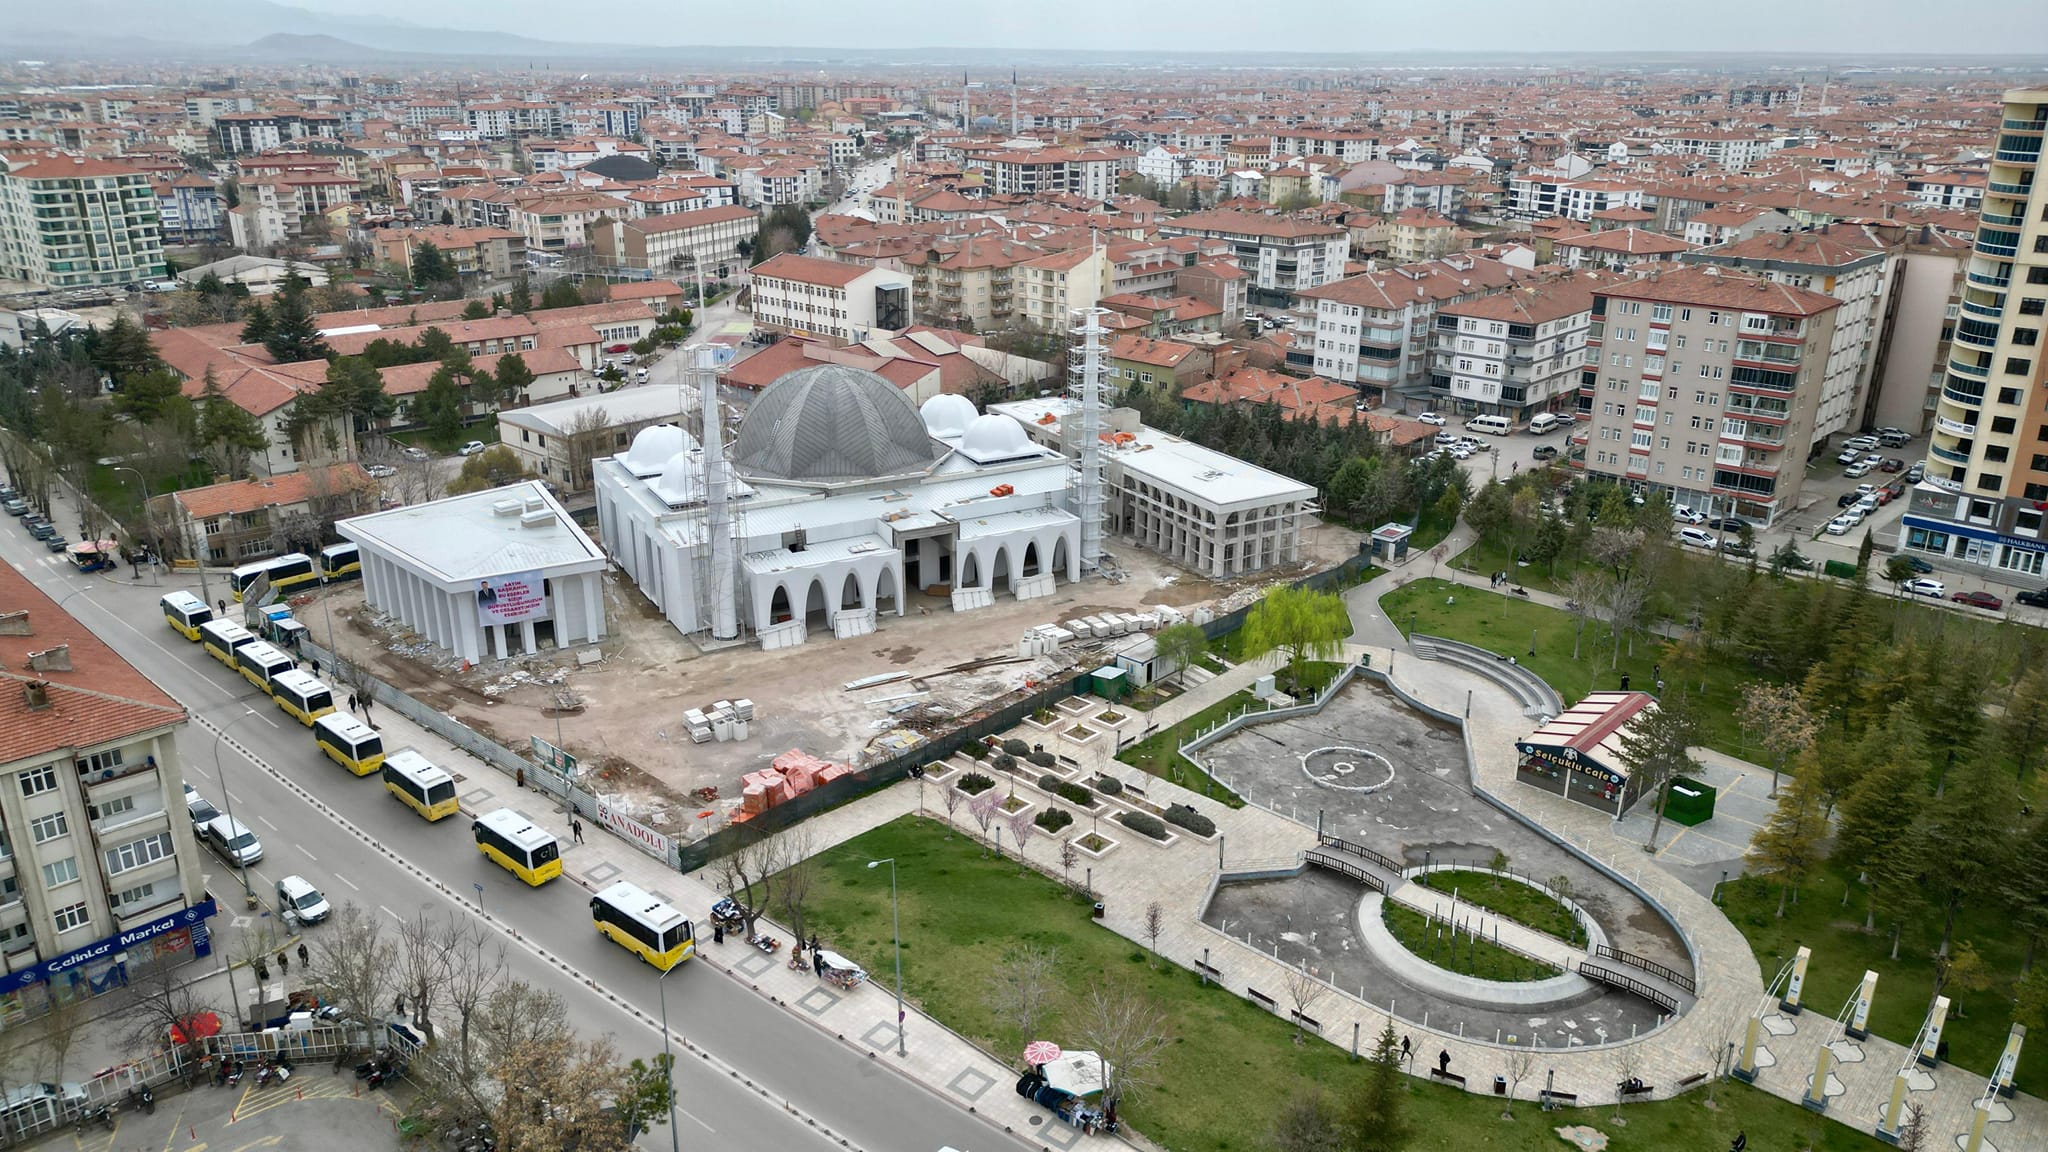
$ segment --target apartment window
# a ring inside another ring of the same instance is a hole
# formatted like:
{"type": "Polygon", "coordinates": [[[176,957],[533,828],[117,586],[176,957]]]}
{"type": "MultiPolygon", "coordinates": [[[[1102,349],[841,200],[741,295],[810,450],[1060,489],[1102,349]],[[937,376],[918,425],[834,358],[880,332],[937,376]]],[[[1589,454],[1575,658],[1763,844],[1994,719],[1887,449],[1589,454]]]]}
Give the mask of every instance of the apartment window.
{"type": "Polygon", "coordinates": [[[1985,449],[1985,461],[1990,462],[2003,463],[2009,459],[2009,448],[2002,446],[1990,446],[1985,449]]]}
{"type": "Polygon", "coordinates": [[[2016,420],[2011,417],[1995,417],[1992,422],[1992,431],[1996,434],[2012,434],[2016,428],[2016,420]]]}
{"type": "Polygon", "coordinates": [[[1673,400],[1677,400],[1680,394],[1677,385],[1672,385],[1667,388],[1667,399],[1673,400]]]}
{"type": "Polygon", "coordinates": [[[87,904],[81,902],[56,910],[53,915],[57,932],[62,933],[86,926],[90,920],[87,904]]]}
{"type": "Polygon", "coordinates": [[[105,859],[109,874],[117,874],[161,860],[173,854],[173,840],[169,833],[159,833],[117,847],[106,852],[105,859]]]}
{"type": "Polygon", "coordinates": [[[46,890],[60,885],[76,881],[79,875],[75,857],[68,857],[44,865],[42,871],[46,890]]]}
{"type": "Polygon", "coordinates": [[[154,898],[156,886],[155,882],[151,882],[120,891],[115,897],[113,902],[118,907],[129,907],[150,902],[154,898]]]}
{"type": "Polygon", "coordinates": [[[1676,349],[1683,349],[1687,347],[1688,339],[1684,334],[1675,334],[1672,339],[1672,346],[1676,349]]]}
{"type": "Polygon", "coordinates": [[[1671,445],[1671,440],[1669,436],[1659,437],[1659,450],[1668,450],[1671,445]]]}
{"type": "Polygon", "coordinates": [[[2013,344],[2025,346],[2035,346],[2038,342],[2039,330],[2030,328],[2020,328],[2012,331],[2013,344]]]}
{"type": "Polygon", "coordinates": [[[1660,303],[1652,305],[1651,316],[1653,322],[1669,322],[1672,316],[1672,305],[1665,303],[1660,303]]]}
{"type": "Polygon", "coordinates": [[[23,797],[31,797],[54,789],[58,786],[54,766],[47,765],[42,767],[23,772],[20,777],[20,789],[23,797]]]}
{"type": "Polygon", "coordinates": [[[123,763],[122,750],[114,749],[99,753],[95,753],[76,761],[77,770],[82,775],[120,767],[123,763]]]}
{"type": "Polygon", "coordinates": [[[68,824],[66,816],[62,811],[45,815],[31,820],[30,827],[33,842],[39,844],[66,835],[68,831],[68,824]]]}
{"type": "Polygon", "coordinates": [[[2048,284],[2048,266],[2042,267],[2030,267],[2027,271],[2027,284],[2048,284]]]}
{"type": "Polygon", "coordinates": [[[1651,446],[1651,434],[1647,432],[1634,432],[1631,437],[1631,447],[1647,449],[1651,446]]]}
{"type": "Polygon", "coordinates": [[[2026,298],[2021,301],[2018,310],[2020,315],[2043,315],[2044,311],[2048,311],[2048,299],[2040,298],[2026,298]]]}
{"type": "Polygon", "coordinates": [[[94,807],[94,815],[96,819],[103,819],[126,812],[134,810],[135,806],[135,797],[130,795],[113,798],[94,807]]]}
{"type": "Polygon", "coordinates": [[[1679,311],[1679,319],[1682,321],[1690,321],[1692,318],[1692,309],[1688,308],[1681,308],[1679,311]]]}
{"type": "Polygon", "coordinates": [[[2022,403],[2022,390],[2015,388],[2000,388],[1998,395],[1998,403],[2008,405],[2018,405],[2022,403]]]}

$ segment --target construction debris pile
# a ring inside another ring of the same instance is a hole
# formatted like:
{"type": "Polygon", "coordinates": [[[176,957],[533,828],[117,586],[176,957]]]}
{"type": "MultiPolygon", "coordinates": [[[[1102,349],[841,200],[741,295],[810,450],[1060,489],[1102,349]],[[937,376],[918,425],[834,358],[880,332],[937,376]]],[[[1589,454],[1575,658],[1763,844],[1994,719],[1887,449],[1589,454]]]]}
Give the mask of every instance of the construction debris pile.
{"type": "Polygon", "coordinates": [[[793,749],[774,758],[769,769],[746,773],[742,777],[742,797],[740,810],[731,817],[736,822],[742,822],[778,804],[853,772],[848,765],[818,758],[798,750],[793,749]]]}
{"type": "Polygon", "coordinates": [[[691,709],[684,712],[684,721],[693,744],[701,744],[714,740],[721,742],[748,739],[750,724],[754,718],[754,703],[745,698],[733,701],[715,701],[708,710],[691,709]]]}

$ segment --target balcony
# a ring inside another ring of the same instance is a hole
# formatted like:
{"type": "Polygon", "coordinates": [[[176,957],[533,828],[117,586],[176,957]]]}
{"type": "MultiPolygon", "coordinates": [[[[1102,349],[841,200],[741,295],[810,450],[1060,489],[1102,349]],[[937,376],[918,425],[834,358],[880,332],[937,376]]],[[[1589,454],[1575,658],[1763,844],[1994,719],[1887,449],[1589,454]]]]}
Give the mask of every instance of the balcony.
{"type": "Polygon", "coordinates": [[[1936,421],[1938,429],[1945,434],[1960,438],[1973,438],[1977,431],[1976,425],[1938,416],[1936,421]]]}
{"type": "Polygon", "coordinates": [[[1967,466],[1971,460],[1968,451],[1959,452],[1946,448],[1930,441],[1929,448],[1930,454],[1938,458],[1955,464],[1967,466]]]}
{"type": "Polygon", "coordinates": [[[1987,189],[1991,193],[2025,198],[2031,194],[2031,182],[2010,183],[1995,181],[1988,181],[1987,189]]]}
{"type": "Polygon", "coordinates": [[[1982,407],[1983,401],[1981,386],[1974,390],[1958,386],[1968,382],[1950,382],[1943,387],[1941,395],[1945,401],[1973,409],[1982,407]]]}
{"type": "Polygon", "coordinates": [[[2017,257],[2020,237],[2018,233],[1986,229],[1980,229],[1976,236],[1975,251],[1981,254],[1995,257],[2008,258],[2017,257]]]}
{"type": "Polygon", "coordinates": [[[1949,363],[1949,367],[1951,371],[1982,379],[1988,379],[1989,370],[1988,366],[1968,364],[1952,357],[1949,363]]]}
{"type": "Polygon", "coordinates": [[[2022,228],[2027,222],[2022,214],[1998,214],[1985,211],[1980,214],[1980,220],[1983,224],[2022,228]]]}
{"type": "Polygon", "coordinates": [[[2038,135],[2043,134],[2044,128],[2048,128],[2048,122],[2037,120],[2026,120],[2004,119],[2001,124],[2001,130],[2005,132],[2038,135]]]}
{"type": "Polygon", "coordinates": [[[1961,304],[1962,310],[1971,314],[1989,317],[1994,319],[2001,318],[2003,311],[2003,297],[2001,293],[1999,303],[1995,304],[1983,304],[1967,299],[1963,300],[1961,304]]]}
{"type": "Polygon", "coordinates": [[[82,783],[89,789],[95,789],[98,785],[127,778],[143,772],[152,772],[156,770],[157,764],[153,756],[146,756],[137,760],[118,764],[94,763],[89,760],[76,761],[76,769],[82,783]]]}
{"type": "Polygon", "coordinates": [[[1960,482],[1947,477],[1939,476],[1929,471],[1923,478],[1924,482],[1931,484],[1946,491],[1958,493],[1964,491],[1964,485],[1960,482]]]}
{"type": "Polygon", "coordinates": [[[1953,338],[1955,342],[1986,349],[1995,348],[1998,338],[1998,325],[1994,322],[1964,319],[1955,326],[1953,338]]]}

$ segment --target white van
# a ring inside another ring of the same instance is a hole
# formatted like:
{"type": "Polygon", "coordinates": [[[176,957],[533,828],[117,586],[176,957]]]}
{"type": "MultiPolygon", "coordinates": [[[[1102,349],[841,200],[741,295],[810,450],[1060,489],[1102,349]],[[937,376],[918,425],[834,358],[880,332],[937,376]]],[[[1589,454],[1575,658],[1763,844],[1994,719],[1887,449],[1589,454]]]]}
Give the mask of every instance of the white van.
{"type": "Polygon", "coordinates": [[[232,816],[220,815],[206,825],[206,839],[222,857],[232,864],[237,864],[245,867],[260,862],[263,857],[263,848],[256,835],[232,816]]]}
{"type": "Polygon", "coordinates": [[[1511,430],[1513,425],[1507,417],[1495,415],[1469,417],[1463,424],[1467,431],[1505,437],[1511,430]]]}
{"type": "Polygon", "coordinates": [[[1555,413],[1546,412],[1539,414],[1532,418],[1526,430],[1532,435],[1545,435],[1561,427],[1567,422],[1555,413]]]}

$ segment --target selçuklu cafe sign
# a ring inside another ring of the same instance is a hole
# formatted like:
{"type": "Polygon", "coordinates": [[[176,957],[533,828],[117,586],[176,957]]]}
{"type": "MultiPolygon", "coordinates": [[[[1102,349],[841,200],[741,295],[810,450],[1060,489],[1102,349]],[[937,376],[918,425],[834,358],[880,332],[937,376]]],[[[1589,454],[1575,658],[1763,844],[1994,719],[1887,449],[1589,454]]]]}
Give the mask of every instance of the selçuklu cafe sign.
{"type": "Polygon", "coordinates": [[[211,953],[204,922],[216,914],[218,905],[209,897],[196,904],[18,971],[0,975],[0,994],[13,993],[34,984],[55,979],[66,972],[114,955],[158,936],[184,928],[192,928],[194,955],[203,957],[211,953]]]}

